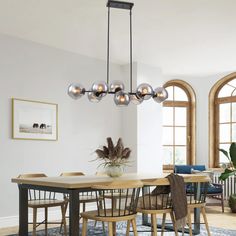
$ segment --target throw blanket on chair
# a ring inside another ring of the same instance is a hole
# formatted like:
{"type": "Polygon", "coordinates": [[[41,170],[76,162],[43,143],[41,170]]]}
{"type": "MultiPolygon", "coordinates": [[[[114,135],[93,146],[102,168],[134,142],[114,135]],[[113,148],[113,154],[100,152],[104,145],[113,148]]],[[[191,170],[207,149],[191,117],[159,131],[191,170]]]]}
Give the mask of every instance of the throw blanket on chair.
{"type": "Polygon", "coordinates": [[[172,173],[173,174],[168,175],[167,177],[170,183],[171,196],[172,200],[172,204],[175,217],[176,221],[176,224],[177,228],[183,227],[186,225],[187,207],[187,199],[186,194],[185,185],[183,177],[172,173]]]}

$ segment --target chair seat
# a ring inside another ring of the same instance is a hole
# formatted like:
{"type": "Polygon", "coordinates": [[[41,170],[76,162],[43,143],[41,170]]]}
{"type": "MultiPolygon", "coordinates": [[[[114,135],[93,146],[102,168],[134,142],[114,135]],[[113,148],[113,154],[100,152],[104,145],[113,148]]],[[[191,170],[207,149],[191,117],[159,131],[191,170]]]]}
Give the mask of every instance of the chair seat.
{"type": "Polygon", "coordinates": [[[211,194],[215,193],[213,194],[219,193],[220,195],[223,191],[223,190],[222,186],[219,186],[217,185],[212,184],[208,187],[207,194],[210,194],[213,193],[211,194]]]}
{"type": "MultiPolygon", "coordinates": [[[[208,188],[207,189],[207,194],[221,194],[223,191],[223,189],[221,185],[219,185],[209,184],[208,188]]],[[[188,193],[186,194],[191,193],[193,192],[193,190],[191,186],[187,186],[186,192],[188,193]]]]}
{"type": "Polygon", "coordinates": [[[52,207],[60,206],[66,203],[65,202],[64,200],[31,200],[29,201],[28,202],[28,206],[32,208],[37,208],[52,207]]]}
{"type": "MultiPolygon", "coordinates": [[[[121,211],[122,216],[119,216],[119,213],[120,215],[118,208],[117,210],[113,210],[113,215],[111,209],[106,209],[106,216],[98,216],[98,212],[97,210],[93,211],[89,211],[81,213],[81,217],[88,219],[99,221],[110,222],[125,221],[133,219],[136,217],[136,213],[123,216],[123,211],[121,211]]],[[[100,210],[100,215],[102,215],[104,214],[104,210],[100,210]]],[[[125,212],[128,214],[128,211],[125,212]]]]}
{"type": "Polygon", "coordinates": [[[172,208],[167,208],[165,209],[161,208],[161,207],[160,205],[160,209],[151,209],[137,208],[137,212],[139,213],[148,214],[157,214],[170,213],[172,212],[172,208]]]}

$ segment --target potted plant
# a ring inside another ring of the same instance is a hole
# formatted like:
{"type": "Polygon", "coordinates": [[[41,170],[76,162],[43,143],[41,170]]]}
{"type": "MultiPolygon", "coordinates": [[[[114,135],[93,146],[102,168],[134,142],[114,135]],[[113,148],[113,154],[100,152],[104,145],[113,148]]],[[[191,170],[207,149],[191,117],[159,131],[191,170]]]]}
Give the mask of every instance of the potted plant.
{"type": "MultiPolygon", "coordinates": [[[[235,176],[236,174],[236,143],[232,142],[229,149],[229,152],[223,149],[219,149],[228,159],[229,160],[229,164],[227,166],[224,170],[224,171],[220,176],[220,180],[225,180],[231,176],[235,176]]],[[[229,207],[230,207],[232,212],[236,213],[236,194],[232,194],[229,198],[229,207]]]]}
{"type": "Polygon", "coordinates": [[[98,149],[95,151],[97,155],[97,160],[101,161],[102,163],[97,167],[103,166],[106,170],[107,175],[113,177],[118,177],[122,175],[124,170],[124,166],[126,166],[129,162],[128,157],[129,159],[131,151],[128,147],[124,148],[123,143],[121,138],[118,139],[116,146],[115,147],[112,140],[109,136],[107,139],[107,146],[103,146],[103,148],[102,149],[98,149]]]}
{"type": "Polygon", "coordinates": [[[235,213],[236,213],[236,194],[232,194],[229,198],[228,203],[229,203],[229,207],[230,207],[232,212],[235,213]]]}

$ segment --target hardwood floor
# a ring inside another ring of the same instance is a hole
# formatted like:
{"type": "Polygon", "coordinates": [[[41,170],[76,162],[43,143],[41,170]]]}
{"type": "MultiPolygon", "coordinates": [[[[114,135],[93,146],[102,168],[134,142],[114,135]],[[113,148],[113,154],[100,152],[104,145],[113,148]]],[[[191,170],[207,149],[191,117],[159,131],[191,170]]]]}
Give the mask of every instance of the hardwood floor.
{"type": "Polygon", "coordinates": [[[223,214],[221,211],[221,206],[207,206],[206,209],[209,226],[221,228],[227,229],[236,230],[236,213],[232,213],[230,209],[231,208],[225,207],[225,211],[223,214]]]}
{"type": "MultiPolygon", "coordinates": [[[[221,207],[219,206],[207,206],[206,209],[208,222],[210,227],[215,227],[227,229],[236,230],[236,214],[231,213],[229,208],[227,207],[225,207],[225,213],[222,213],[221,211],[221,207]]],[[[4,228],[0,229],[0,236],[4,236],[12,234],[16,234],[18,231],[18,227],[12,227],[10,228],[4,228]]],[[[42,228],[45,226],[39,226],[42,228]]],[[[57,225],[56,225],[57,228],[59,226],[57,225]]],[[[56,226],[51,226],[51,227],[55,227],[56,226]]]]}

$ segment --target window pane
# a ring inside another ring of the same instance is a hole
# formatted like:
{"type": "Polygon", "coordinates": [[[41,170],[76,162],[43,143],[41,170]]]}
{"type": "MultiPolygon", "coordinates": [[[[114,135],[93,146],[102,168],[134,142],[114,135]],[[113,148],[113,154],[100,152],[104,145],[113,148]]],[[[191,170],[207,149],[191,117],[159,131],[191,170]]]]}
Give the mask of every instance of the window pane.
{"type": "Polygon", "coordinates": [[[231,96],[231,94],[234,89],[234,88],[230,86],[227,84],[223,86],[220,91],[218,95],[218,97],[227,97],[231,96]]]}
{"type": "Polygon", "coordinates": [[[232,103],[232,121],[235,122],[236,122],[236,103],[232,103]]]}
{"type": "Polygon", "coordinates": [[[188,101],[188,98],[184,90],[176,86],[174,88],[174,97],[175,101],[188,101]]]}
{"type": "Polygon", "coordinates": [[[231,95],[232,96],[236,96],[236,89],[234,89],[231,95]]]}
{"type": "Polygon", "coordinates": [[[175,163],[176,165],[187,164],[186,153],[186,147],[175,147],[175,163]]]}
{"type": "Polygon", "coordinates": [[[171,87],[166,87],[167,93],[168,91],[168,96],[167,101],[173,101],[173,86],[169,86],[171,87]]]}
{"type": "Polygon", "coordinates": [[[220,123],[229,122],[230,122],[230,103],[226,103],[224,104],[220,104],[220,123]]]}
{"type": "MultiPolygon", "coordinates": [[[[228,163],[229,161],[227,157],[221,152],[219,152],[219,163],[228,163]]],[[[229,150],[230,144],[220,144],[220,149],[223,149],[228,152],[229,150]]]]}
{"type": "Polygon", "coordinates": [[[173,145],[173,128],[171,127],[163,127],[163,145],[173,145]]]}
{"type": "Polygon", "coordinates": [[[231,80],[231,81],[226,84],[228,84],[236,88],[236,79],[235,79],[231,80]]]}
{"type": "Polygon", "coordinates": [[[163,107],[163,125],[169,125],[173,126],[173,107],[163,107]]]}
{"type": "Polygon", "coordinates": [[[236,124],[232,124],[232,142],[236,142],[236,124]]]}
{"type": "Polygon", "coordinates": [[[178,126],[186,126],[187,120],[186,113],[187,115],[187,108],[185,107],[176,107],[175,110],[175,125],[178,126]]]}
{"type": "Polygon", "coordinates": [[[219,136],[220,143],[224,142],[228,142],[232,141],[230,139],[230,124],[220,124],[219,127],[220,125],[219,129],[220,127],[220,138],[219,136]]]}
{"type": "Polygon", "coordinates": [[[169,164],[173,165],[174,164],[173,161],[173,147],[163,147],[164,163],[164,165],[171,165],[169,164]]]}
{"type": "Polygon", "coordinates": [[[186,127],[176,127],[175,130],[175,145],[186,145],[186,135],[187,137],[186,132],[186,127]]]}

